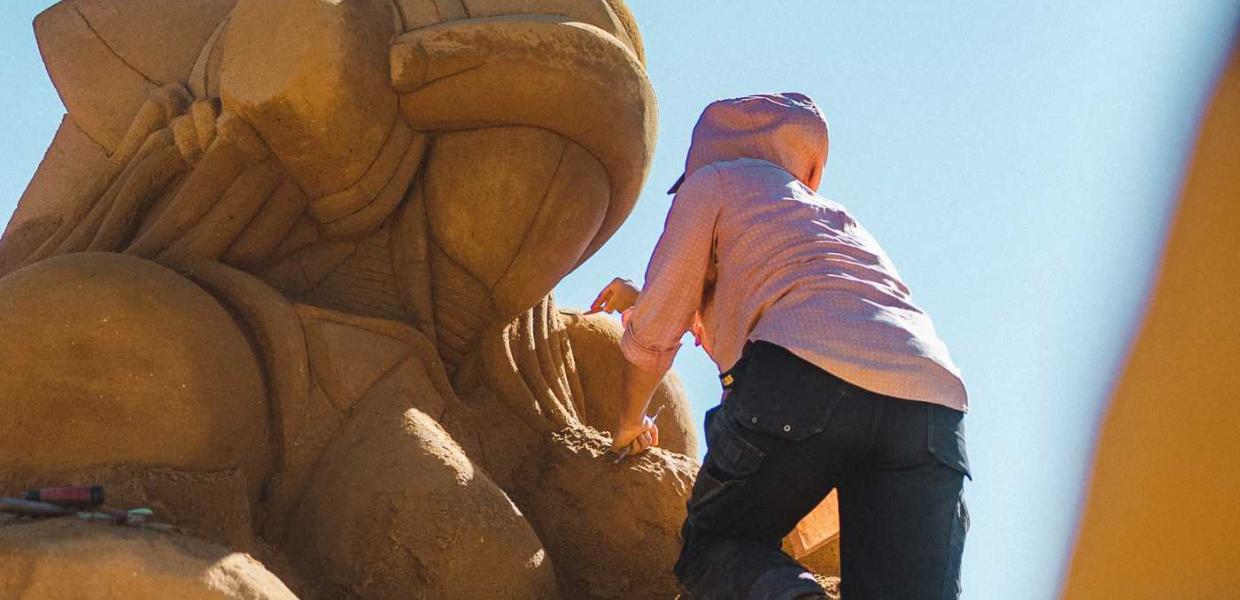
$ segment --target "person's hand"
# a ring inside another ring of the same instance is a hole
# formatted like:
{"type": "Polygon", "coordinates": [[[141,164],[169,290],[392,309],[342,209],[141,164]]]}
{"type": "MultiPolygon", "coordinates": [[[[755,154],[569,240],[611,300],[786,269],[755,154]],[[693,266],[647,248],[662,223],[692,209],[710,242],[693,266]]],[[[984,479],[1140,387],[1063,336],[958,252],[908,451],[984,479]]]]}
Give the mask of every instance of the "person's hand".
{"type": "Polygon", "coordinates": [[[645,451],[650,447],[658,445],[659,437],[659,432],[656,422],[649,416],[644,416],[641,424],[626,424],[614,428],[612,433],[613,441],[611,449],[613,453],[619,453],[628,447],[630,456],[639,454],[645,451]]]}
{"type": "Polygon", "coordinates": [[[591,307],[585,314],[622,312],[633,306],[640,295],[640,291],[632,281],[617,277],[610,282],[598,295],[591,307]]]}

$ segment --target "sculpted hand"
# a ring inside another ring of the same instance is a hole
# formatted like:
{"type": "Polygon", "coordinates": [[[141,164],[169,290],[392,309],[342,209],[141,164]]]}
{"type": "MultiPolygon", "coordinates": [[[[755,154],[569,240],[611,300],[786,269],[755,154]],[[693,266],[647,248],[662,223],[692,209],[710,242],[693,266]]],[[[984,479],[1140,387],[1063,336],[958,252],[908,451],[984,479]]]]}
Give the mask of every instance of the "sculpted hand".
{"type": "Polygon", "coordinates": [[[640,291],[632,281],[617,277],[610,282],[599,294],[586,314],[592,314],[602,311],[609,313],[622,312],[633,306],[640,295],[640,291]]]}
{"type": "Polygon", "coordinates": [[[659,435],[659,430],[653,418],[649,416],[644,416],[641,424],[627,424],[614,428],[612,433],[613,441],[611,449],[613,453],[619,453],[628,447],[630,456],[642,453],[650,447],[658,445],[659,435]]]}

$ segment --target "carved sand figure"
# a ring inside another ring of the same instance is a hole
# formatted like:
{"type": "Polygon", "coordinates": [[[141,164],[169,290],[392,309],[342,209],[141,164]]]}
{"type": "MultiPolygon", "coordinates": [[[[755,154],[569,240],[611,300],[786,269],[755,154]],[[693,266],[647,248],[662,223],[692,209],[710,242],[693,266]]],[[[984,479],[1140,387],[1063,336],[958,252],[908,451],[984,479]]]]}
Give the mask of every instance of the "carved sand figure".
{"type": "MultiPolygon", "coordinates": [[[[64,0],[41,14],[34,25],[46,65],[69,112],[0,243],[0,486],[11,489],[78,482],[105,483],[115,501],[146,505],[218,550],[178,549],[115,566],[118,573],[175,563],[204,574],[202,596],[282,597],[290,593],[256,561],[215,561],[230,549],[251,552],[302,597],[549,598],[661,598],[675,595],[671,571],[696,451],[683,391],[673,377],[658,392],[664,447],[617,465],[600,458],[608,442],[589,426],[607,427],[620,364],[618,323],[556,308],[550,289],[612,236],[635,202],[652,153],[657,113],[635,24],[621,0],[64,0]]],[[[0,581],[42,591],[99,583],[47,575],[14,536],[79,544],[77,528],[59,524],[0,527],[0,581]]]]}

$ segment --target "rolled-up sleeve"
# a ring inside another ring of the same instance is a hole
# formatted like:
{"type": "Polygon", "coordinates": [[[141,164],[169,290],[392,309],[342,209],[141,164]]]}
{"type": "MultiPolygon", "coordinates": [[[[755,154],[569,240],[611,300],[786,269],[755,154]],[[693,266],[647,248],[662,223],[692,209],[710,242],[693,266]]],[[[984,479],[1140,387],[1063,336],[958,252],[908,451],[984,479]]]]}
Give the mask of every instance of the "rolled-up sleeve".
{"type": "Polygon", "coordinates": [[[674,198],[664,225],[664,230],[655,248],[645,274],[644,287],[636,304],[622,315],[623,331],[621,349],[627,360],[644,371],[664,373],[669,369],[680,346],[682,336],[693,327],[695,313],[699,308],[712,256],[712,247],[718,212],[718,198],[713,189],[713,167],[707,166],[702,170],[709,170],[688,179],[674,198]]]}

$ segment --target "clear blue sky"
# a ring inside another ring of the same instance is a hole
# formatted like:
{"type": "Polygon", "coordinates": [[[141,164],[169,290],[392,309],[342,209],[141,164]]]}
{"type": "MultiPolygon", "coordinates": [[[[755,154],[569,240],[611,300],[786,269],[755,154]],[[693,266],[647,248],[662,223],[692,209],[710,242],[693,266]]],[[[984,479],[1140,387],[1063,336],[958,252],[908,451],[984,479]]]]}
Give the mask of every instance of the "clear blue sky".
{"type": "MultiPolygon", "coordinates": [[[[832,126],[832,151],[822,191],[850,208],[884,245],[963,368],[974,408],[966,422],[975,480],[966,490],[973,518],[963,572],[967,600],[1038,600],[1054,598],[1067,557],[1098,416],[1139,314],[1201,106],[1240,12],[1235,0],[1190,0],[1034,3],[1006,1],[935,3],[824,1],[629,0],[643,31],[661,114],[661,133],[649,188],[630,219],[606,247],[556,288],[561,305],[587,306],[600,286],[617,274],[641,282],[647,258],[661,230],[669,199],[662,193],[680,170],[692,125],[703,106],[713,99],[762,91],[800,90],[819,100],[832,126]]],[[[40,65],[29,22],[47,0],[8,0],[0,27],[0,141],[0,216],[7,217],[42,156],[63,110],[40,65]]],[[[715,367],[688,343],[675,364],[692,398],[697,418],[719,398],[715,367]]]]}

